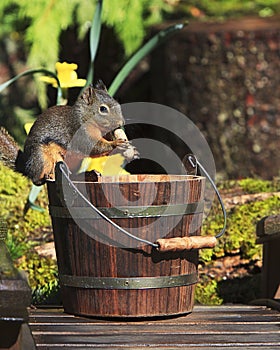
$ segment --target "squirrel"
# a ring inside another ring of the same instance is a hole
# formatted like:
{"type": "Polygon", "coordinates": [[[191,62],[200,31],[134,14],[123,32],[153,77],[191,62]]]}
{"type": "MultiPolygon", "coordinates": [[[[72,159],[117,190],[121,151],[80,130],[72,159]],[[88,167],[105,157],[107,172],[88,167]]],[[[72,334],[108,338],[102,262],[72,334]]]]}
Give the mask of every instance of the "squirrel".
{"type": "Polygon", "coordinates": [[[111,132],[124,125],[124,120],[119,103],[109,95],[107,89],[102,81],[98,81],[95,86],[91,85],[87,87],[76,101],[73,106],[53,106],[44,111],[35,121],[29,133],[25,142],[23,152],[11,136],[2,126],[0,130],[0,159],[6,165],[18,172],[30,178],[33,183],[38,186],[43,184],[48,180],[55,181],[55,166],[57,162],[64,161],[71,158],[71,155],[80,159],[87,157],[93,157],[106,155],[114,149],[118,147],[125,149],[127,145],[131,146],[127,140],[119,139],[112,140],[104,138],[111,132]]]}

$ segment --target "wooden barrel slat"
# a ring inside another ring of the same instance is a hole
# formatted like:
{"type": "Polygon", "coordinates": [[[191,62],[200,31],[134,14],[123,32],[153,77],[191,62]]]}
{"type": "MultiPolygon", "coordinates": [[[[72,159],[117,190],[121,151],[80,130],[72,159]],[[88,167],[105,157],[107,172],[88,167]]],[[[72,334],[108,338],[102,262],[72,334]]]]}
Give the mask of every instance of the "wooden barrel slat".
{"type": "MultiPolygon", "coordinates": [[[[90,236],[82,230],[76,220],[69,217],[59,217],[53,214],[52,221],[60,276],[81,276],[107,278],[140,278],[153,277],[153,279],[176,276],[197,275],[198,251],[166,252],[162,253],[146,245],[124,248],[108,244],[95,236],[90,236]]],[[[62,295],[65,311],[74,314],[107,317],[136,317],[163,316],[190,313],[193,307],[195,283],[188,285],[146,289],[106,289],[75,287],[61,284],[62,295]]],[[[204,177],[194,176],[170,175],[131,175],[118,177],[101,177],[98,182],[75,183],[81,192],[88,195],[91,202],[97,207],[132,206],[146,207],[160,205],[173,205],[199,202],[203,200],[205,181],[204,177]]],[[[173,215],[157,217],[131,217],[111,220],[129,231],[136,228],[141,238],[153,241],[161,237],[181,237],[200,234],[200,226],[203,214],[199,212],[184,215],[180,217],[173,215]]],[[[116,241],[116,237],[123,237],[121,241],[131,245],[131,238],[126,238],[103,219],[85,221],[91,231],[98,230],[102,234],[116,241]]],[[[59,197],[56,183],[49,183],[48,188],[50,207],[64,207],[59,197]]],[[[84,207],[86,203],[77,196],[73,196],[73,207],[84,207]]]]}

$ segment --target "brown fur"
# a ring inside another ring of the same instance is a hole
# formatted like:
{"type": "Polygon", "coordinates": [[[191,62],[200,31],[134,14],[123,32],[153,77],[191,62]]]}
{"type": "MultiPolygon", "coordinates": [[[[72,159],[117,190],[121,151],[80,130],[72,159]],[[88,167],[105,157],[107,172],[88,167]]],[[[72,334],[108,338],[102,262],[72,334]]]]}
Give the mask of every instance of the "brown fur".
{"type": "Polygon", "coordinates": [[[14,168],[15,162],[16,159],[20,150],[19,146],[17,144],[10,134],[2,127],[0,129],[0,158],[5,165],[14,168]]]}
{"type": "Polygon", "coordinates": [[[49,144],[41,146],[41,150],[43,161],[44,167],[43,165],[43,170],[40,176],[40,178],[45,178],[46,180],[50,180],[54,181],[55,179],[55,167],[56,163],[57,163],[64,160],[64,158],[66,151],[65,149],[55,143],[49,143],[49,144]]]}

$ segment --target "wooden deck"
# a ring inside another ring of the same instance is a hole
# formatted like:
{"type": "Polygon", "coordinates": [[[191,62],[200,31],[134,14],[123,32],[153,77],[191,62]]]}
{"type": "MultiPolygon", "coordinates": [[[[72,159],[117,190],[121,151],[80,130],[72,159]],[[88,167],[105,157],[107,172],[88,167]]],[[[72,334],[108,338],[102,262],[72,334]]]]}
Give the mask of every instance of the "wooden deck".
{"type": "Polygon", "coordinates": [[[157,320],[143,319],[141,321],[88,319],[65,314],[62,309],[38,309],[30,311],[29,324],[38,349],[43,350],[75,349],[84,350],[91,348],[100,349],[128,349],[132,350],[147,349],[211,349],[215,348],[222,349],[280,349],[280,312],[260,306],[245,306],[220,306],[216,307],[196,306],[193,312],[187,316],[157,320]]]}

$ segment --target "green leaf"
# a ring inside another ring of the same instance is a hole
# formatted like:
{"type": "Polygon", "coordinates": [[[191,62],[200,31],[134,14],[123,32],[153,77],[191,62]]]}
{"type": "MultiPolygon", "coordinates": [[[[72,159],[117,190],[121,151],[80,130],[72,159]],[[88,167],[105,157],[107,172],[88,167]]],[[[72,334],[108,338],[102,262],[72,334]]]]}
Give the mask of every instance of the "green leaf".
{"type": "Polygon", "coordinates": [[[179,30],[183,29],[186,23],[181,23],[169,27],[163,30],[162,30],[153,37],[141,48],[135,53],[119,72],[113,81],[111,85],[108,90],[109,94],[114,96],[120,86],[137,64],[147,55],[154,49],[157,47],[173,34],[179,30]]]}
{"type": "Polygon", "coordinates": [[[30,190],[28,198],[25,204],[24,213],[25,215],[29,209],[38,210],[36,211],[42,212],[45,210],[39,206],[35,204],[35,202],[39,194],[43,187],[44,186],[35,186],[33,183],[31,190],[30,190]]]}
{"type": "Polygon", "coordinates": [[[1,84],[0,85],[0,93],[6,88],[19,79],[24,76],[31,75],[39,73],[44,74],[51,76],[56,79],[58,86],[57,100],[57,104],[59,104],[59,102],[62,96],[62,91],[61,89],[59,80],[56,74],[46,69],[40,68],[42,69],[31,69],[19,74],[7,81],[1,84]]]}
{"type": "Polygon", "coordinates": [[[101,23],[102,25],[101,19],[103,0],[99,0],[97,4],[90,31],[90,64],[89,71],[87,77],[87,85],[91,84],[93,81],[94,67],[94,63],[99,44],[100,39],[101,27],[101,23]]]}

